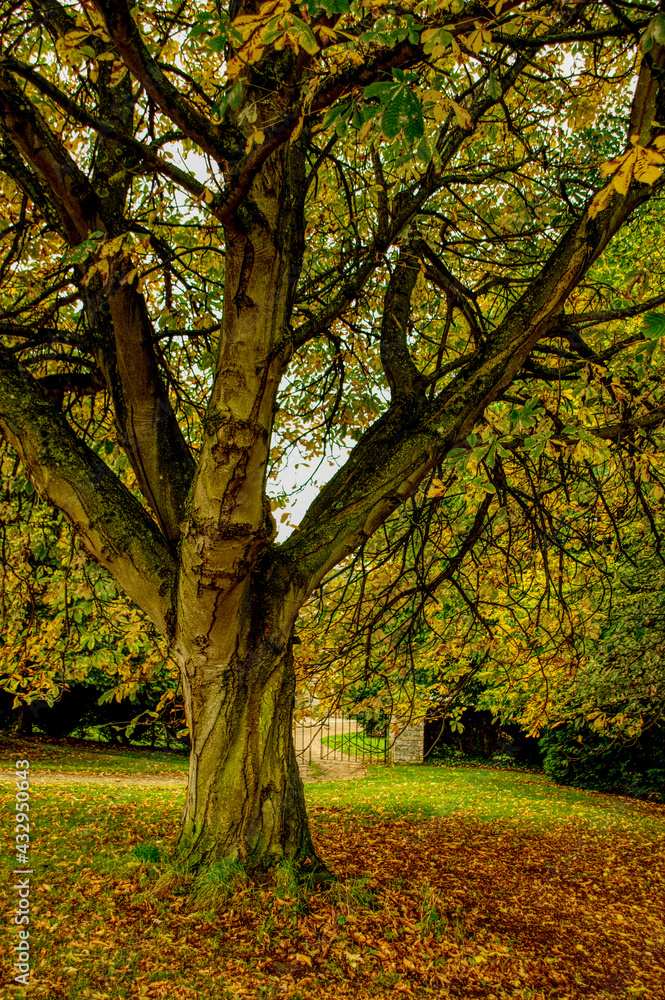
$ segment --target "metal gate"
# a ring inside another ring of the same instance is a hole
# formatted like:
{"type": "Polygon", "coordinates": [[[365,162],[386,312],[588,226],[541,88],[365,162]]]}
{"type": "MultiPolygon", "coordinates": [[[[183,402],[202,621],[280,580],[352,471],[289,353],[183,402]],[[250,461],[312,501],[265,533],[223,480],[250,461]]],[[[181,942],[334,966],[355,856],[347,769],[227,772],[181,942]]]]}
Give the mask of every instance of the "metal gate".
{"type": "Polygon", "coordinates": [[[387,762],[389,741],[388,732],[368,731],[355,718],[337,713],[322,720],[306,717],[300,722],[294,722],[294,744],[297,758],[306,764],[318,760],[334,760],[348,762],[362,762],[382,764],[387,762]]]}

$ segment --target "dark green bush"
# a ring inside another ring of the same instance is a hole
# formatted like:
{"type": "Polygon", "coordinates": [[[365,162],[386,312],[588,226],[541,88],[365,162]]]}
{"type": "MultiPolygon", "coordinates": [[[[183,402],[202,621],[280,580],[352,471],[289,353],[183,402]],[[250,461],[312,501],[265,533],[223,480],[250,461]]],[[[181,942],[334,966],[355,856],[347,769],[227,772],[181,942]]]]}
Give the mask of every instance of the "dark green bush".
{"type": "Polygon", "coordinates": [[[432,709],[425,721],[424,746],[426,761],[430,763],[460,763],[469,764],[480,763],[503,767],[540,768],[541,756],[537,740],[529,736],[516,723],[503,723],[488,710],[479,710],[465,706],[460,717],[462,728],[460,732],[453,729],[449,719],[441,719],[436,708],[432,709]]]}
{"type": "Polygon", "coordinates": [[[665,797],[665,725],[661,724],[643,732],[639,738],[630,742],[595,733],[587,727],[579,728],[569,725],[559,727],[544,734],[540,740],[540,747],[544,755],[543,770],[558,783],[576,787],[662,801],[665,797]]]}

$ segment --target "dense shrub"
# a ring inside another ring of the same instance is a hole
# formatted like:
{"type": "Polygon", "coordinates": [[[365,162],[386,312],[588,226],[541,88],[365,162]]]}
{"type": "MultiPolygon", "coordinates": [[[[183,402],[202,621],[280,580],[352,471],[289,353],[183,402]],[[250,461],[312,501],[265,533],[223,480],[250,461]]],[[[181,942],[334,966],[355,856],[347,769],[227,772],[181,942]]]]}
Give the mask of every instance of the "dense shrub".
{"type": "Polygon", "coordinates": [[[587,727],[580,729],[569,725],[559,727],[544,734],[539,741],[544,755],[543,770],[558,783],[581,788],[660,800],[665,799],[665,725],[661,724],[646,731],[636,740],[626,742],[593,732],[587,727]]]}
{"type": "Polygon", "coordinates": [[[466,763],[489,762],[503,766],[540,767],[542,757],[537,740],[526,735],[519,725],[512,723],[502,723],[488,710],[479,710],[467,707],[462,710],[460,718],[462,729],[457,732],[452,726],[450,720],[437,718],[437,710],[433,709],[425,723],[424,749],[426,762],[466,763]]]}

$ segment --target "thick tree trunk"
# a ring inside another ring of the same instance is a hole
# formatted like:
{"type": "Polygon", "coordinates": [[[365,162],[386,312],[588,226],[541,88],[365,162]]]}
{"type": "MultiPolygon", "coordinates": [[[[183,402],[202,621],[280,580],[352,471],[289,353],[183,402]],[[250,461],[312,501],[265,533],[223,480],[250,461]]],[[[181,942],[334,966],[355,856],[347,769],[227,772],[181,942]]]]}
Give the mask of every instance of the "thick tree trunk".
{"type": "Polygon", "coordinates": [[[186,707],[192,740],[187,798],[178,850],[193,866],[220,858],[235,859],[249,869],[268,867],[284,858],[296,863],[305,871],[315,872],[323,870],[310,838],[303,791],[292,738],[292,716],[295,688],[295,675],[290,641],[279,651],[264,640],[255,640],[246,648],[240,641],[229,663],[215,664],[200,657],[182,663],[186,707]]]}
{"type": "Polygon", "coordinates": [[[266,867],[285,857],[313,871],[320,866],[310,838],[301,781],[291,738],[295,679],[290,636],[300,602],[288,596],[289,583],[267,584],[275,531],[266,493],[266,475],[277,391],[292,352],[290,326],[292,302],[303,254],[304,153],[296,143],[276,153],[257,176],[234,228],[226,231],[224,312],[215,383],[208,406],[206,429],[181,541],[174,651],[180,665],[192,745],[186,810],[178,850],[193,865],[219,858],[235,858],[248,868],[266,867]]]}

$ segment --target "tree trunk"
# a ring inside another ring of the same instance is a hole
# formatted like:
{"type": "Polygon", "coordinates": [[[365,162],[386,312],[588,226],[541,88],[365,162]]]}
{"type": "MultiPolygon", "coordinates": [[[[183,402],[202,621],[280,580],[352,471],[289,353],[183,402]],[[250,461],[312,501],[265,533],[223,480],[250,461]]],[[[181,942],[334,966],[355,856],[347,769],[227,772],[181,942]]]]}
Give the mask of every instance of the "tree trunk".
{"type": "Polygon", "coordinates": [[[240,641],[228,664],[213,663],[201,656],[181,663],[185,694],[185,705],[192,739],[186,807],[177,851],[193,866],[220,858],[235,859],[248,869],[266,868],[285,858],[297,864],[304,872],[320,872],[324,870],[311,841],[302,786],[292,738],[292,717],[295,689],[295,673],[290,639],[280,651],[267,641],[255,639],[246,648],[240,641]]]}
{"type": "Polygon", "coordinates": [[[311,840],[292,737],[295,678],[290,636],[300,603],[288,598],[288,581],[277,587],[267,582],[276,532],[265,489],[277,392],[292,351],[289,323],[304,247],[305,156],[297,142],[277,151],[256,177],[234,227],[226,230],[225,297],[215,383],[208,406],[204,438],[181,541],[174,651],[180,666],[191,744],[187,802],[178,850],[193,866],[219,858],[234,858],[248,868],[261,868],[286,858],[314,871],[320,866],[311,840]]]}
{"type": "Polygon", "coordinates": [[[29,737],[33,735],[33,715],[30,706],[21,703],[17,711],[17,734],[22,737],[29,737]]]}

